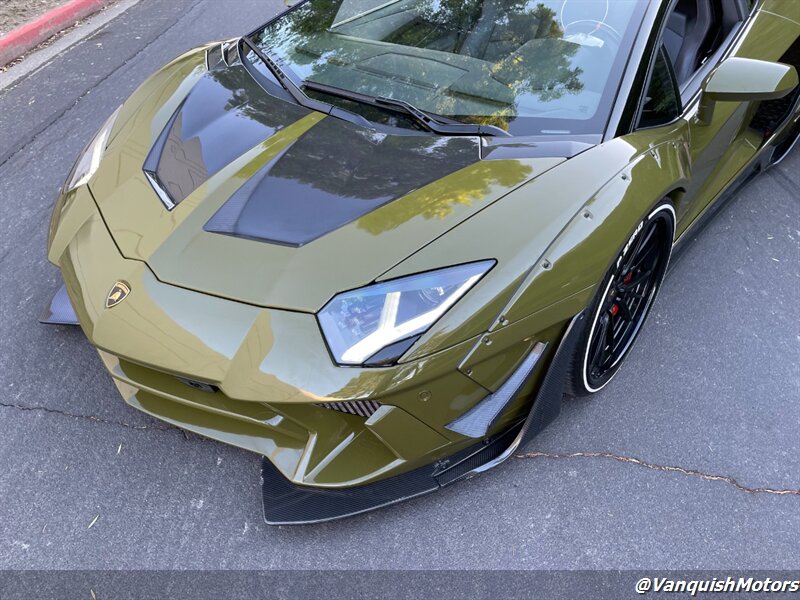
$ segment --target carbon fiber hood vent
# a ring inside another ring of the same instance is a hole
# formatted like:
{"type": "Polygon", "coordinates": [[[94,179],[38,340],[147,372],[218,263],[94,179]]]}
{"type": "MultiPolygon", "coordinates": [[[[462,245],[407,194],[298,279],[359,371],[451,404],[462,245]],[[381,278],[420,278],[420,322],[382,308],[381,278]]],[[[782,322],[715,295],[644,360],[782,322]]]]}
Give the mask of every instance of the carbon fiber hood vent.
{"type": "MultiPolygon", "coordinates": [[[[205,226],[205,231],[243,238],[299,247],[351,222],[384,205],[480,160],[479,139],[467,137],[444,137],[416,132],[384,133],[329,116],[310,129],[273,160],[257,171],[220,209],[205,226]]],[[[145,175],[166,208],[170,211],[220,170],[252,148],[269,139],[282,128],[309,114],[308,109],[274,98],[257,85],[241,65],[230,67],[222,64],[203,75],[166,124],[142,165],[145,175]]]]}
{"type": "Polygon", "coordinates": [[[145,174],[166,207],[171,210],[221,169],[253,147],[267,139],[286,126],[308,114],[308,110],[290,103],[278,101],[267,94],[252,79],[241,65],[228,67],[223,63],[200,78],[165,126],[150,151],[143,166],[145,174]]]}
{"type": "Polygon", "coordinates": [[[388,134],[358,126],[343,120],[329,117],[317,124],[251,177],[220,209],[205,226],[205,231],[298,247],[352,222],[384,205],[478,161],[479,151],[477,139],[410,134],[388,134]]]}

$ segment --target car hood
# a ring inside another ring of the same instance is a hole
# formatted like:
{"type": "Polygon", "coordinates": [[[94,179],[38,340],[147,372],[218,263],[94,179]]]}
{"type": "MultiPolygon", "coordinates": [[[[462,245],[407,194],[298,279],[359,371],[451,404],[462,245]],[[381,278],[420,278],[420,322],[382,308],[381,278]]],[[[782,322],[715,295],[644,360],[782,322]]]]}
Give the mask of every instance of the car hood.
{"type": "MultiPolygon", "coordinates": [[[[259,306],[316,312],[336,293],[368,284],[403,260],[519,186],[565,160],[561,157],[524,157],[484,151],[480,138],[448,137],[398,130],[380,131],[306,109],[265,92],[241,65],[206,70],[195,54],[174,62],[141,87],[125,106],[104,159],[90,187],[113,238],[124,256],[146,262],[160,281],[259,306]]],[[[460,262],[458,257],[442,257],[442,266],[460,262]]]]}

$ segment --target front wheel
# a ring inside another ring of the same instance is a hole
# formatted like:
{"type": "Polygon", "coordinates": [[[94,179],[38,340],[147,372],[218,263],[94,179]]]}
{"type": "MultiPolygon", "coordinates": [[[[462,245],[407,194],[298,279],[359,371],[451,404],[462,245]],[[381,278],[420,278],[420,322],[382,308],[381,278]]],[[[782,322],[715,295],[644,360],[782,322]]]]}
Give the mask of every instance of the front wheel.
{"type": "Polygon", "coordinates": [[[663,203],[653,210],[637,227],[610,268],[588,310],[589,322],[573,356],[565,387],[565,393],[574,396],[585,396],[600,390],[608,384],[617,372],[636,339],[656,298],[667,269],[675,232],[675,213],[670,203],[663,203]]]}

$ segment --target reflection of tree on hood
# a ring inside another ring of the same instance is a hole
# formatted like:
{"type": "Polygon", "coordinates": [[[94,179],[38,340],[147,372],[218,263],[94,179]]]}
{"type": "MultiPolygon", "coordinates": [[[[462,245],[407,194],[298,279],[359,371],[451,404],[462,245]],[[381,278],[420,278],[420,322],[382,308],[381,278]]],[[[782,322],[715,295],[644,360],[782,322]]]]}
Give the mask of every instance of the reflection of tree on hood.
{"type": "Polygon", "coordinates": [[[328,117],[316,125],[294,143],[270,170],[270,177],[292,180],[335,197],[348,198],[362,202],[371,210],[359,219],[358,226],[374,235],[395,228],[417,216],[427,219],[443,219],[450,215],[457,205],[469,206],[486,198],[494,186],[506,188],[516,187],[531,176],[533,168],[515,161],[480,161],[476,143],[473,138],[426,135],[388,135],[356,127],[328,117]],[[403,200],[405,195],[414,195],[413,201],[403,200]]]}
{"type": "Polygon", "coordinates": [[[264,91],[242,67],[236,68],[218,69],[210,70],[207,74],[229,92],[230,96],[226,102],[224,110],[229,111],[237,110],[243,116],[258,122],[272,129],[278,130],[306,115],[308,111],[298,105],[278,100],[264,91]]]}
{"type": "Polygon", "coordinates": [[[531,176],[534,171],[531,167],[516,161],[481,161],[413,193],[414,199],[399,200],[388,205],[382,210],[374,211],[361,217],[358,222],[358,227],[376,235],[397,227],[416,217],[421,217],[427,220],[447,218],[459,205],[467,207],[485,200],[495,185],[509,189],[519,185],[531,176]]]}

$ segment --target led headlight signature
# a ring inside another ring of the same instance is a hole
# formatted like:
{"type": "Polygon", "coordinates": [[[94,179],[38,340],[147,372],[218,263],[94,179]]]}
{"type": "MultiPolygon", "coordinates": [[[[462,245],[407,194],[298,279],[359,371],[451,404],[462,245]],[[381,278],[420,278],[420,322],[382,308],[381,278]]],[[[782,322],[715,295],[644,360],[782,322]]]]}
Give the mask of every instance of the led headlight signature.
{"type": "Polygon", "coordinates": [[[122,107],[120,105],[103,125],[84,149],[72,169],[68,177],[64,189],[65,193],[88,182],[97,170],[107,145],[109,136],[115,121],[122,107]]]}
{"type": "Polygon", "coordinates": [[[319,322],[332,354],[338,365],[362,365],[390,346],[399,345],[398,351],[400,355],[411,345],[398,344],[405,340],[413,340],[426,331],[494,266],[495,261],[488,260],[451,267],[371,285],[364,288],[340,294],[333,298],[319,314],[319,322]]]}

